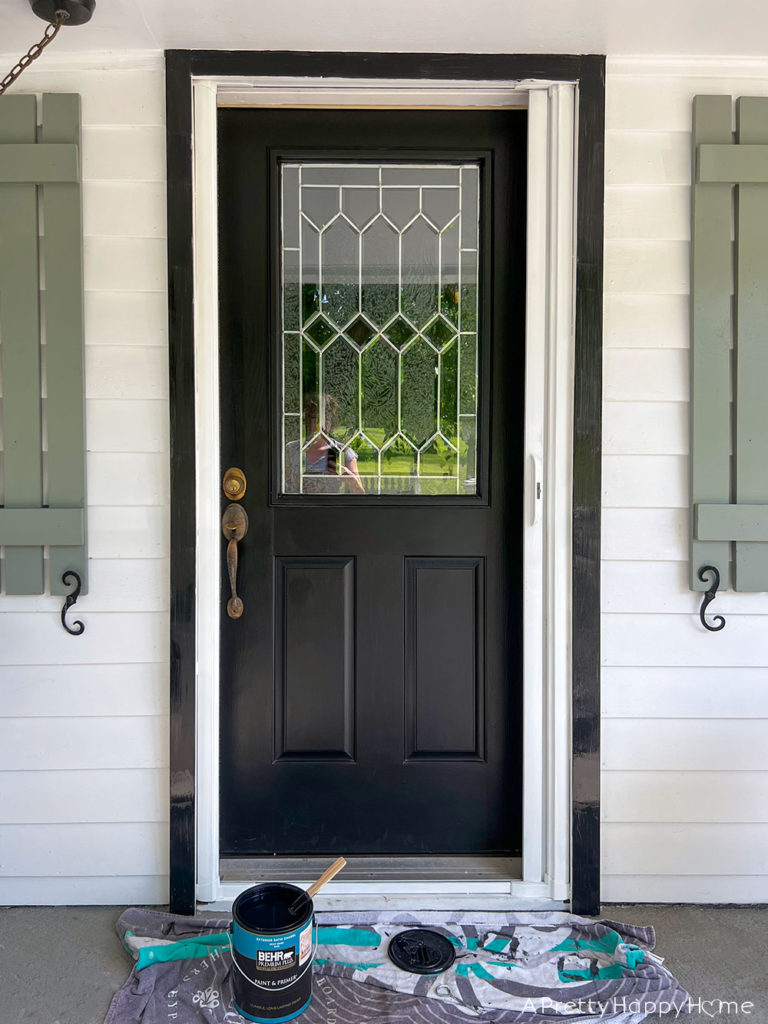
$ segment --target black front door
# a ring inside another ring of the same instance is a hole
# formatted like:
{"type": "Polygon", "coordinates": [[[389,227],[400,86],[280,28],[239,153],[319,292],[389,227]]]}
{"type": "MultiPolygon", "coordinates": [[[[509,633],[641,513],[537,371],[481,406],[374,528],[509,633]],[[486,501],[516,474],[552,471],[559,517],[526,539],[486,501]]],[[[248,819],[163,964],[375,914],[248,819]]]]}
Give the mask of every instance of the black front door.
{"type": "Polygon", "coordinates": [[[221,465],[243,469],[248,486],[240,501],[250,520],[239,548],[238,587],[244,614],[233,620],[226,610],[231,587],[225,571],[222,580],[220,849],[223,856],[349,854],[365,855],[516,854],[521,847],[521,616],[525,112],[517,111],[224,110],[219,115],[221,465]]]}

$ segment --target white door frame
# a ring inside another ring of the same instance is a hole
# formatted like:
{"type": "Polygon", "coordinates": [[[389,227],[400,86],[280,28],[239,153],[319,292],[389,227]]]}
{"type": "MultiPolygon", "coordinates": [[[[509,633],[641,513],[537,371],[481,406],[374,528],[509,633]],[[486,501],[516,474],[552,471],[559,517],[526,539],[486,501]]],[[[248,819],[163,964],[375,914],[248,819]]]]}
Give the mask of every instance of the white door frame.
{"type": "Polygon", "coordinates": [[[221,559],[218,370],[216,117],[217,106],[528,107],[528,166],[525,439],[523,610],[523,877],[498,881],[414,882],[331,882],[318,902],[319,907],[423,907],[426,892],[431,908],[480,906],[499,909],[561,906],[570,896],[571,776],[571,521],[575,297],[576,117],[577,84],[534,80],[517,82],[246,78],[193,78],[193,189],[197,575],[196,598],[196,853],[198,902],[225,906],[250,883],[221,882],[219,867],[219,637],[218,630],[221,559]]]}

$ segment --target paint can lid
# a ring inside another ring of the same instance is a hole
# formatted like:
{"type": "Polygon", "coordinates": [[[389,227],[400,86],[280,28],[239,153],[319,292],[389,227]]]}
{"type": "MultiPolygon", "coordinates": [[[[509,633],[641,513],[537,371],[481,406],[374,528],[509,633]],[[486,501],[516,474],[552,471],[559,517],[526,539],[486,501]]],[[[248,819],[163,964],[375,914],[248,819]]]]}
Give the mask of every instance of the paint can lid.
{"type": "Polygon", "coordinates": [[[448,938],[438,932],[427,929],[409,929],[398,934],[390,940],[388,951],[389,958],[396,966],[408,972],[423,975],[431,975],[441,973],[450,967],[455,959],[455,948],[448,938]]]}

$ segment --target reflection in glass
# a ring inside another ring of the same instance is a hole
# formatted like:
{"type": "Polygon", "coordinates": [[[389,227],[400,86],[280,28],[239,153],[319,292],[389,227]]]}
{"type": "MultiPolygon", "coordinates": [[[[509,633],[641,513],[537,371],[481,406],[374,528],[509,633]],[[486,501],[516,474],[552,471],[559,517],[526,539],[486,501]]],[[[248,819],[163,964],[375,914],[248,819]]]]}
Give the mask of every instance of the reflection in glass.
{"type": "Polygon", "coordinates": [[[281,165],[282,261],[282,494],[475,494],[478,387],[478,342],[479,165],[475,164],[417,164],[291,163],[281,165]]]}

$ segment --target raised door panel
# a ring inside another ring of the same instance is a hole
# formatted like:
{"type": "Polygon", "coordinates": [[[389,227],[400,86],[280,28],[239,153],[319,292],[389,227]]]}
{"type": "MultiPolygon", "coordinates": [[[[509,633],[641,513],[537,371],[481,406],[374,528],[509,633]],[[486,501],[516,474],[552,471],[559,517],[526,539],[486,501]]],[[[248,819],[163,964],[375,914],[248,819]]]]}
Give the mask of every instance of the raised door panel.
{"type": "Polygon", "coordinates": [[[345,557],[320,557],[316,558],[276,558],[275,717],[274,745],[276,760],[354,760],[354,701],[355,671],[354,608],[355,568],[354,559],[345,557]]]}
{"type": "Polygon", "coordinates": [[[484,756],[484,558],[407,558],[405,562],[406,588],[406,760],[482,760],[484,756]]]}

